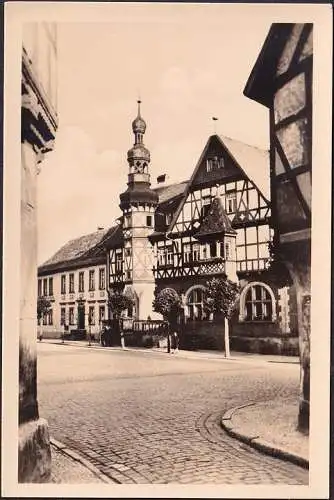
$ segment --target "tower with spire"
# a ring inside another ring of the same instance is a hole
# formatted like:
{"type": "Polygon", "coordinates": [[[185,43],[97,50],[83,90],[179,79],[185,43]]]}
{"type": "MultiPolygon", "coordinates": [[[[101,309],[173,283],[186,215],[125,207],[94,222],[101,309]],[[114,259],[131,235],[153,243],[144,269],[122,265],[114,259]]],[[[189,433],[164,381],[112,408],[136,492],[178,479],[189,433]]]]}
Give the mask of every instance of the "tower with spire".
{"type": "Polygon", "coordinates": [[[132,123],[132,129],[134,136],[134,144],[127,154],[128,168],[128,177],[127,190],[120,195],[120,207],[123,213],[124,262],[124,279],[126,290],[133,296],[135,305],[133,312],[133,316],[138,319],[147,319],[147,315],[152,317],[152,306],[155,285],[153,271],[153,249],[148,237],[154,230],[155,210],[158,203],[158,195],[151,188],[149,168],[150,162],[150,153],[144,144],[143,139],[146,129],[146,124],[141,115],[141,101],[138,99],[138,115],[132,123]]]}

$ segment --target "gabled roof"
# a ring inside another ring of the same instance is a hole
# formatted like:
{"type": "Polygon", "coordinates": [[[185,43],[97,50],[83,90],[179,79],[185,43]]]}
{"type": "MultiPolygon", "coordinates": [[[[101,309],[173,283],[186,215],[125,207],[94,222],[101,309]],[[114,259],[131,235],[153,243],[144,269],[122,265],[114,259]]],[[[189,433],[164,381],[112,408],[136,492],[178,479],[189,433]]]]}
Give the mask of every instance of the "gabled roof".
{"type": "Polygon", "coordinates": [[[159,204],[161,204],[171,200],[176,197],[182,195],[188,183],[188,181],[183,181],[179,183],[169,184],[171,185],[158,186],[153,189],[158,195],[159,199],[159,204]]]}
{"type": "Polygon", "coordinates": [[[245,96],[268,107],[270,106],[273,90],[273,86],[278,60],[286,44],[294,25],[293,23],[273,23],[268,33],[261,50],[249,77],[243,92],[245,96]]]}
{"type": "Polygon", "coordinates": [[[240,168],[246,175],[256,186],[268,201],[270,198],[270,179],[269,156],[269,151],[258,148],[226,136],[219,136],[219,138],[223,144],[225,146],[240,168]]]}
{"type": "Polygon", "coordinates": [[[65,264],[78,264],[87,259],[93,259],[103,255],[103,251],[106,245],[110,243],[117,234],[118,225],[105,229],[96,231],[92,233],[71,240],[60,248],[51,258],[46,261],[38,268],[39,272],[43,272],[49,270],[53,270],[65,264]]]}
{"type": "Polygon", "coordinates": [[[224,233],[235,233],[236,231],[232,228],[231,223],[224,209],[221,197],[217,197],[213,199],[208,213],[202,222],[198,231],[194,236],[199,239],[205,238],[207,236],[212,236],[224,233]]]}
{"type": "Polygon", "coordinates": [[[190,191],[191,187],[213,140],[218,140],[237,165],[239,169],[259,190],[264,198],[268,201],[270,198],[270,180],[269,157],[269,152],[253,146],[248,145],[237,140],[224,136],[213,135],[209,137],[202,153],[199,159],[191,177],[186,185],[182,198],[169,227],[167,233],[171,232],[177,220],[190,191]]]}

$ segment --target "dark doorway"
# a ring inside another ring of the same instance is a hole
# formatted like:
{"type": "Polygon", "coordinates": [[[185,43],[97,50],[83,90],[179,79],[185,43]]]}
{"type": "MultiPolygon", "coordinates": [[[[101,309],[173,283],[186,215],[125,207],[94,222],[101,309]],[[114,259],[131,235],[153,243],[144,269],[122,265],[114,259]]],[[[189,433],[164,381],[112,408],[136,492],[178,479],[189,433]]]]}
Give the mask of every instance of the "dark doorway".
{"type": "Polygon", "coordinates": [[[85,329],[85,306],[83,305],[78,305],[78,329],[81,330],[85,329]]]}

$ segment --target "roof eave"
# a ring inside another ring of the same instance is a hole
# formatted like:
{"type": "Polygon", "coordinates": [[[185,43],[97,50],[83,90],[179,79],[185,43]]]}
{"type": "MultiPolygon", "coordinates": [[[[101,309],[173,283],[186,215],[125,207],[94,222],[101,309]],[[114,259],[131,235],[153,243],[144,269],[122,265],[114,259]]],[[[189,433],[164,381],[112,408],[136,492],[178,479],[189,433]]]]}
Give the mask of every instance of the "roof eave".
{"type": "Polygon", "coordinates": [[[269,108],[272,101],[274,78],[278,59],[281,54],[286,42],[287,38],[291,31],[294,25],[293,23],[274,23],[271,26],[258,57],[255,63],[245,86],[243,93],[245,96],[269,108]]]}

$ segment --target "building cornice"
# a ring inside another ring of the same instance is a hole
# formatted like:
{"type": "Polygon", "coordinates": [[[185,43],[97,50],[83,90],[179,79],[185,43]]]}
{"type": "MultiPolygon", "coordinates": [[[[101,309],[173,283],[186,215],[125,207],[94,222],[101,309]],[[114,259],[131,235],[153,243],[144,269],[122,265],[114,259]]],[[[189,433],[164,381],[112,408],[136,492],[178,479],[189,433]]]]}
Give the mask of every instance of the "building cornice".
{"type": "Polygon", "coordinates": [[[53,149],[56,132],[58,125],[58,117],[40,83],[31,61],[23,48],[22,59],[22,85],[21,90],[22,94],[21,111],[21,143],[26,141],[32,145],[37,153],[43,154],[53,149]]]}

